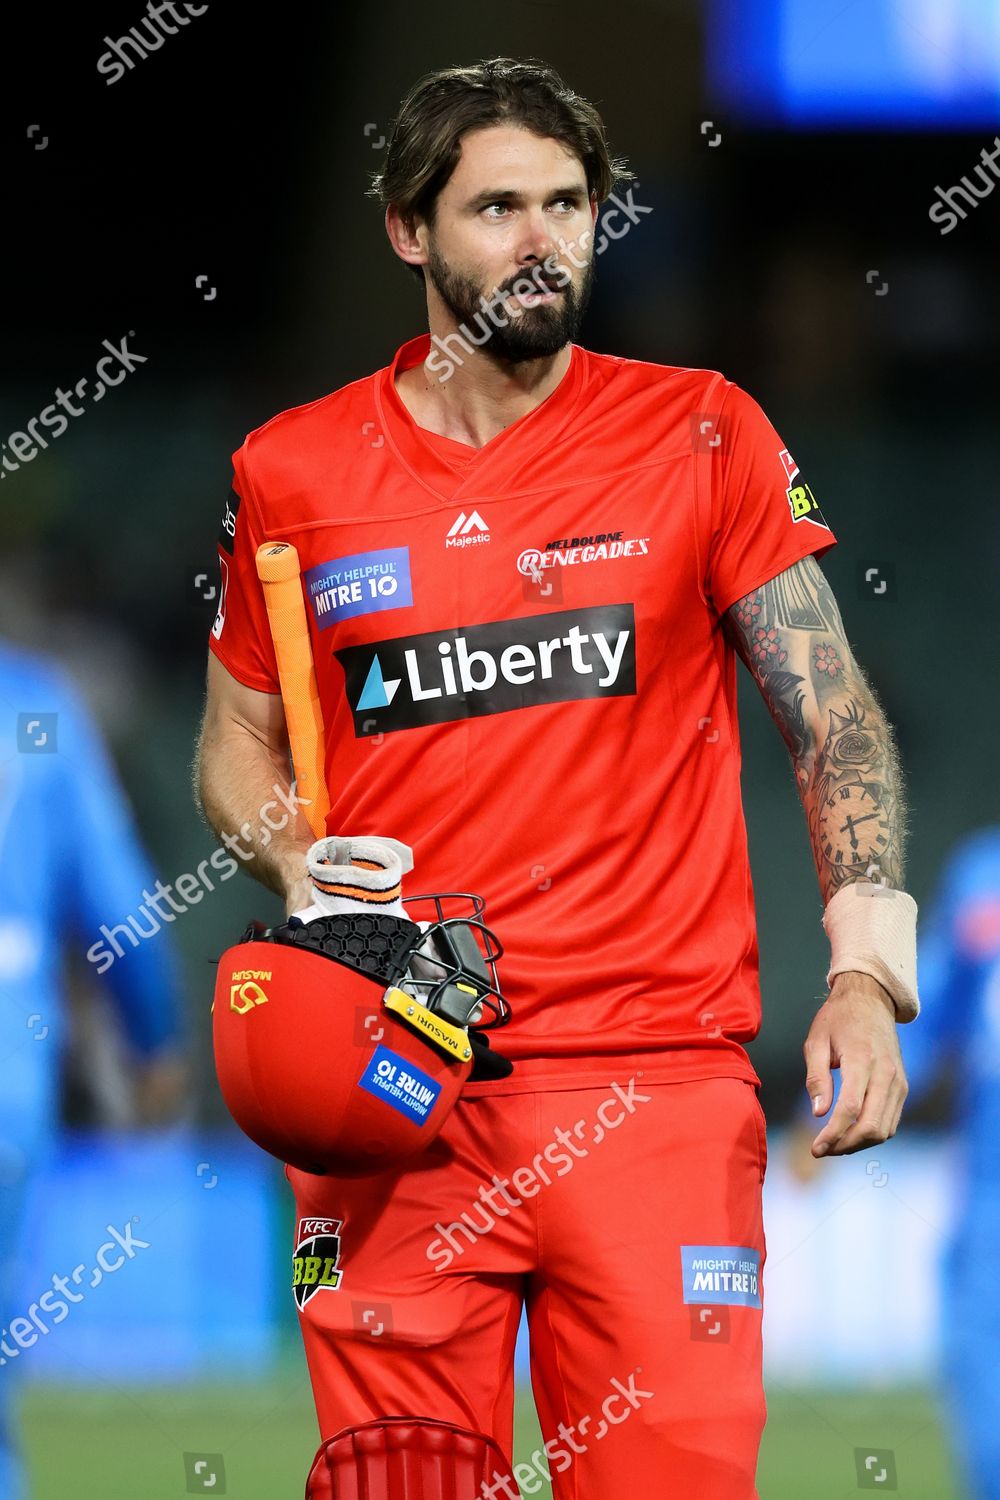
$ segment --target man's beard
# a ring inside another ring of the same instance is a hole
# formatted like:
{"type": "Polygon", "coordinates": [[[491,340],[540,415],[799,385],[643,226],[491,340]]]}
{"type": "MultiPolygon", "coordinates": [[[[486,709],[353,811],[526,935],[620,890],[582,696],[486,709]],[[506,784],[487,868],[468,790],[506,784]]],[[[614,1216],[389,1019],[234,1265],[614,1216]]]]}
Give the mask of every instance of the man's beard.
{"type": "Polygon", "coordinates": [[[514,364],[554,355],[568,343],[577,339],[592,290],[595,274],[595,261],[592,256],[578,282],[565,281],[565,269],[555,275],[538,266],[537,284],[528,269],[517,274],[500,291],[508,291],[518,282],[532,282],[542,290],[547,280],[557,292],[556,302],[520,308],[514,315],[509,312],[506,299],[483,291],[477,282],[450,267],[431,244],[427,266],[431,282],[459,325],[459,332],[467,329],[471,345],[483,348],[493,359],[514,364]]]}

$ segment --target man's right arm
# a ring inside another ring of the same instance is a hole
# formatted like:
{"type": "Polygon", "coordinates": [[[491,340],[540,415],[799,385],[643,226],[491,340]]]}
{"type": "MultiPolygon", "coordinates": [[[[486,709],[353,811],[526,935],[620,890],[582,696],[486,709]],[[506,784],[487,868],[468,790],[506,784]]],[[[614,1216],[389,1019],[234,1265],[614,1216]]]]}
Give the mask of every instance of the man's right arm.
{"type": "Polygon", "coordinates": [[[287,731],[281,695],[252,690],[238,681],[213,653],[209,651],[205,710],[196,747],[194,770],[195,798],[208,824],[230,849],[238,841],[240,862],[250,875],[284,898],[288,914],[311,904],[313,888],[305,872],[304,856],[315,838],[292,793],[287,731]]]}

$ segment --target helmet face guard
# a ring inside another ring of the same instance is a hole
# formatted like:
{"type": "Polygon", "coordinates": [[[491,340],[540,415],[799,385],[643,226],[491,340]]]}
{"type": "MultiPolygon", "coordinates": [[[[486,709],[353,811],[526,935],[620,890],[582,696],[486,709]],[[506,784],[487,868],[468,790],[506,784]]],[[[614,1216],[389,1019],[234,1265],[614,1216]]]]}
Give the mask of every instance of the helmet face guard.
{"type": "Polygon", "coordinates": [[[479,1077],[505,1076],[511,1065],[490,1052],[482,1033],[506,1024],[511,1012],[497,985],[496,968],[502,945],[482,920],[484,902],[464,892],[406,898],[407,919],[376,911],[337,913],[304,923],[294,918],[267,931],[255,923],[220,959],[213,1010],[214,1047],[220,1088],[231,1114],[246,1134],[274,1156],[304,1170],[348,1176],[368,1175],[400,1165],[432,1144],[475,1066],[479,1077]]]}

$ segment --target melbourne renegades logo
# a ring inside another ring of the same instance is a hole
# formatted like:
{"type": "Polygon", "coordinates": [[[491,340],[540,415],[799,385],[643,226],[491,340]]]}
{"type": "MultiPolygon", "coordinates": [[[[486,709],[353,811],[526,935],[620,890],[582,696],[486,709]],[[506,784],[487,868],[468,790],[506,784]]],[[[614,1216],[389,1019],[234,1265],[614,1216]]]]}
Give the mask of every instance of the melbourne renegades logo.
{"type": "Polygon", "coordinates": [[[341,1248],[340,1232],[343,1221],[326,1218],[304,1218],[299,1220],[293,1262],[293,1295],[300,1312],[318,1290],[338,1290],[343,1274],[339,1267],[341,1248]]]}

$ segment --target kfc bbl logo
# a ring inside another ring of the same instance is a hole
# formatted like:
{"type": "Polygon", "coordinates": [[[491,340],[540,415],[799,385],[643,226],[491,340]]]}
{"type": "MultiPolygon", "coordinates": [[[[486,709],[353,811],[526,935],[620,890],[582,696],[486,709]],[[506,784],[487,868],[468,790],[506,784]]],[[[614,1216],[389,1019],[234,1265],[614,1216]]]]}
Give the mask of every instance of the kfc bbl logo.
{"type": "Polygon", "coordinates": [[[338,1268],[341,1250],[340,1232],[343,1221],[327,1218],[304,1218],[299,1220],[293,1262],[293,1293],[296,1304],[300,1311],[318,1290],[338,1290],[343,1272],[338,1268]]]}

